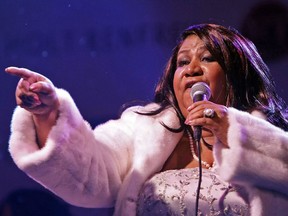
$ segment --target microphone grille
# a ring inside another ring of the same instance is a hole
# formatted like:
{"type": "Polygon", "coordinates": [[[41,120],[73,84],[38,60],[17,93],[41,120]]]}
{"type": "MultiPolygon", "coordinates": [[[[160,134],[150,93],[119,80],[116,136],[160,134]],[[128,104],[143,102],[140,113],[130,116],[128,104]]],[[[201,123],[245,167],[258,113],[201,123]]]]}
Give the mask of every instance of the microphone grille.
{"type": "Polygon", "coordinates": [[[207,100],[209,100],[211,96],[211,91],[209,86],[204,82],[198,82],[196,83],[192,86],[190,94],[191,98],[195,98],[193,97],[197,94],[201,94],[206,96],[207,100]]]}

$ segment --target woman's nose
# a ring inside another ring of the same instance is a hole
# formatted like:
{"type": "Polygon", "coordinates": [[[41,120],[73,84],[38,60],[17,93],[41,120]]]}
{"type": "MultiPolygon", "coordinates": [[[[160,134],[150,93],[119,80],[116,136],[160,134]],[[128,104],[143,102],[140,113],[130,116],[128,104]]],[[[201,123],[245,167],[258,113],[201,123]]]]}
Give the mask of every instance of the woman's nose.
{"type": "Polygon", "coordinates": [[[187,65],[187,67],[185,71],[185,75],[186,77],[195,76],[199,76],[203,75],[203,73],[202,69],[200,65],[197,61],[191,61],[189,65],[187,65]]]}

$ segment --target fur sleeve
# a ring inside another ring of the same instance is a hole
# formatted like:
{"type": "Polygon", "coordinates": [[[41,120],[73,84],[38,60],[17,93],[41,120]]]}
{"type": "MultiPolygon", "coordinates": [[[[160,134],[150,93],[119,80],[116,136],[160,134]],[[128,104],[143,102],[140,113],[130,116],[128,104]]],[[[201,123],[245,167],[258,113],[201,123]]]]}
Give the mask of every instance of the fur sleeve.
{"type": "Polygon", "coordinates": [[[9,150],[13,159],[19,168],[29,175],[32,178],[68,202],[74,205],[86,207],[109,207],[114,205],[116,197],[125,173],[129,169],[130,163],[129,159],[131,150],[129,147],[131,143],[131,129],[127,126],[133,122],[135,114],[128,111],[118,120],[110,121],[104,125],[109,128],[110,134],[108,139],[101,131],[101,125],[98,129],[92,130],[89,124],[85,122],[69,94],[65,90],[57,89],[60,101],[59,116],[55,125],[51,130],[47,139],[45,147],[39,150],[36,140],[36,136],[33,122],[31,114],[18,106],[14,112],[11,125],[11,134],[9,144],[9,150]]]}
{"type": "Polygon", "coordinates": [[[230,125],[228,131],[228,142],[229,148],[225,148],[219,143],[215,144],[214,155],[217,163],[220,176],[227,181],[236,184],[251,187],[264,188],[267,190],[273,190],[288,195],[288,134],[282,130],[276,127],[264,120],[245,112],[239,111],[233,108],[229,108],[228,115],[229,123],[230,125]]]}

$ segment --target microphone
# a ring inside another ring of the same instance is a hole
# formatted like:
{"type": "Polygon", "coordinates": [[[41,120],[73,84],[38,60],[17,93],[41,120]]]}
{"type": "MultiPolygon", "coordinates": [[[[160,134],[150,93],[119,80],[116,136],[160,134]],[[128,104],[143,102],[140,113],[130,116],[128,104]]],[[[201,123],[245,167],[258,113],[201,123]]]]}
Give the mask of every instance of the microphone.
{"type": "MultiPolygon", "coordinates": [[[[202,82],[196,82],[192,87],[190,93],[191,98],[193,102],[194,103],[198,101],[209,100],[211,96],[211,91],[209,87],[206,83],[202,82]]],[[[202,127],[200,126],[194,126],[193,128],[193,132],[194,138],[196,141],[200,141],[200,139],[202,135],[202,127]]]]}

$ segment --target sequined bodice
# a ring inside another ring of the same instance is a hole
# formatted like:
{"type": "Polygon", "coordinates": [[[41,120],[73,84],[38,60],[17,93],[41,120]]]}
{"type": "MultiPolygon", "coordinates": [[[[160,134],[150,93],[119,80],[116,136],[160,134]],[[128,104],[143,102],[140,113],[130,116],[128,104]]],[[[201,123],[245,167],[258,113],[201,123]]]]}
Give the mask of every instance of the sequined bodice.
{"type": "MultiPolygon", "coordinates": [[[[197,168],[192,169],[170,170],[158,173],[145,183],[140,193],[137,205],[137,215],[147,215],[151,216],[158,215],[188,215],[190,216],[195,215],[196,192],[199,178],[199,173],[197,168]]],[[[238,215],[249,215],[248,205],[244,201],[238,194],[240,191],[225,182],[220,180],[214,171],[203,169],[199,203],[199,210],[198,215],[204,216],[225,215],[235,216],[238,215]]]]}

